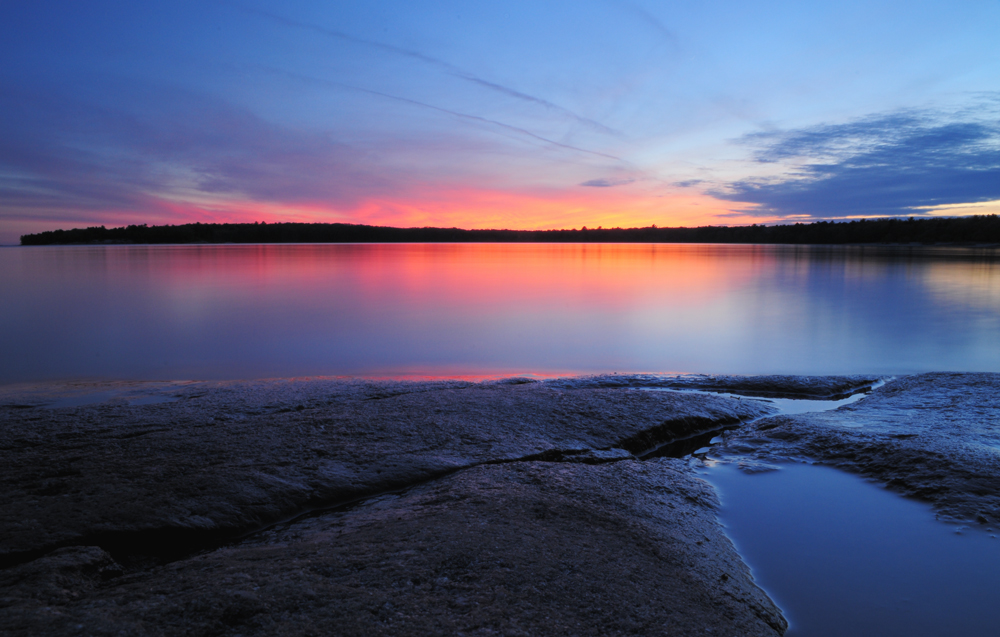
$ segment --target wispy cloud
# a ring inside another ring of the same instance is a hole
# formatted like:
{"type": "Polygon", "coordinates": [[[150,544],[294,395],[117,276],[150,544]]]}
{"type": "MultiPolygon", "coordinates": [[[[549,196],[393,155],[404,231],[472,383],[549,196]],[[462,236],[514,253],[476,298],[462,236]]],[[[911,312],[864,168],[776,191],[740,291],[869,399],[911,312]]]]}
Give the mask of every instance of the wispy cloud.
{"type": "Polygon", "coordinates": [[[826,218],[872,215],[907,215],[916,209],[1000,199],[1000,119],[996,115],[996,100],[979,110],[948,113],[933,111],[905,111],[873,116],[841,124],[815,126],[797,130],[760,133],[745,136],[740,142],[754,147],[754,161],[788,166],[780,177],[750,178],[729,183],[709,193],[720,199],[756,204],[756,208],[745,212],[762,216],[826,218]]]}
{"type": "Polygon", "coordinates": [[[389,192],[405,187],[406,176],[372,164],[369,152],[330,140],[326,135],[288,129],[263,120],[248,111],[216,99],[176,89],[149,87],[119,95],[129,108],[96,105],[48,90],[0,89],[0,199],[7,208],[22,210],[147,210],[151,196],[193,197],[224,194],[256,200],[289,202],[323,200],[348,206],[374,193],[389,192]]]}
{"type": "Polygon", "coordinates": [[[221,4],[239,11],[266,19],[286,27],[309,31],[339,40],[356,44],[416,60],[439,69],[453,76],[507,96],[539,106],[575,121],[593,130],[607,135],[620,136],[621,132],[613,129],[595,120],[580,115],[571,110],[544,99],[525,93],[504,85],[484,79],[446,61],[425,54],[418,51],[355,36],[333,29],[292,19],[261,9],[223,0],[216,0],[221,4]]]}
{"type": "Polygon", "coordinates": [[[532,132],[526,129],[495,120],[476,115],[461,112],[409,98],[371,89],[277,69],[264,69],[271,72],[306,82],[359,92],[435,111],[468,121],[480,123],[499,128],[542,142],[547,145],[617,161],[624,161],[619,157],[609,154],[559,142],[532,132]]]}
{"type": "Polygon", "coordinates": [[[677,36],[669,29],[658,18],[641,6],[635,3],[619,0],[611,0],[610,3],[620,9],[636,18],[657,34],[663,40],[673,48],[678,48],[678,43],[677,36]]]}
{"type": "Polygon", "coordinates": [[[630,184],[634,182],[635,180],[631,178],[621,179],[612,179],[600,178],[586,181],[579,184],[580,186],[591,187],[611,187],[630,184]]]}

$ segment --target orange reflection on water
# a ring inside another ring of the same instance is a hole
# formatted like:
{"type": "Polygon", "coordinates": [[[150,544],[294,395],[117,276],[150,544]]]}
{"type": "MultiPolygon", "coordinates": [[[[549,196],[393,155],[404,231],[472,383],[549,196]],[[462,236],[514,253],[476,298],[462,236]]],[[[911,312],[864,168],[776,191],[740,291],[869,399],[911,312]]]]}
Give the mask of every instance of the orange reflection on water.
{"type": "Polygon", "coordinates": [[[983,310],[985,316],[994,321],[1000,321],[1000,263],[993,261],[982,261],[978,262],[951,262],[930,264],[922,274],[924,283],[945,302],[966,307],[974,307],[983,310]]]}
{"type": "Polygon", "coordinates": [[[0,252],[0,296],[11,300],[0,314],[0,345],[7,354],[6,382],[61,378],[157,379],[242,378],[340,375],[486,377],[526,373],[539,375],[596,372],[806,373],[903,373],[933,369],[1000,369],[1000,340],[1000,321],[996,321],[997,258],[979,263],[862,249],[789,246],[636,244],[312,244],[308,245],[98,246],[23,248],[0,252]]]}
{"type": "Polygon", "coordinates": [[[392,298],[406,306],[444,303],[469,309],[526,304],[595,307],[620,311],[649,302],[668,302],[674,305],[699,304],[718,296],[760,274],[760,270],[775,267],[774,255],[753,246],[727,248],[728,261],[713,259],[714,246],[682,246],[658,244],[340,244],[129,247],[114,251],[97,248],[102,257],[98,265],[88,260],[89,267],[112,282],[121,283],[137,277],[151,277],[161,289],[172,290],[192,301],[200,292],[244,295],[255,289],[273,299],[286,297],[298,304],[350,288],[352,303],[392,298]]]}
{"type": "Polygon", "coordinates": [[[362,289],[377,295],[391,294],[414,303],[423,301],[482,308],[528,304],[535,306],[564,305],[620,311],[654,299],[667,299],[677,305],[703,302],[746,280],[752,274],[745,270],[733,270],[699,256],[697,251],[669,249],[663,246],[598,244],[544,245],[505,244],[467,245],[412,245],[376,246],[367,251],[368,266],[360,273],[362,289]]]}

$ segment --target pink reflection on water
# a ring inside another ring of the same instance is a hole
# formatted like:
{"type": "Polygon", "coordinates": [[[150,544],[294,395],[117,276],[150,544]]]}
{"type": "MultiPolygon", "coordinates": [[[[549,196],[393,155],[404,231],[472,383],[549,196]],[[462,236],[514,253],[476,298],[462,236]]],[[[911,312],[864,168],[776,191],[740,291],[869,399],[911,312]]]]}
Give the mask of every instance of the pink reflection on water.
{"type": "Polygon", "coordinates": [[[318,245],[86,246],[0,249],[0,295],[9,300],[0,311],[0,342],[7,359],[0,382],[82,378],[126,379],[247,378],[329,375],[488,377],[511,374],[555,375],[586,372],[895,373],[925,369],[1000,369],[1000,353],[980,347],[996,337],[1000,326],[982,317],[996,308],[992,295],[998,271],[973,262],[880,255],[869,250],[743,245],[595,244],[328,244],[318,245]]]}

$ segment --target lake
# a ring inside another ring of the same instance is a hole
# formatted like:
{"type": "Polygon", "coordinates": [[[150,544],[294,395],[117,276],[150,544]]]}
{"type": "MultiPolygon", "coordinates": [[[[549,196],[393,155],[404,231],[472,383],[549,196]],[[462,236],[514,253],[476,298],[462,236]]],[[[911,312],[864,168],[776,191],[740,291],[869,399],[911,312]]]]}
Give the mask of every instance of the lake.
{"type": "Polygon", "coordinates": [[[13,247],[0,249],[0,349],[3,353],[0,383],[80,379],[105,380],[228,379],[319,375],[420,376],[558,375],[597,372],[682,372],[756,374],[900,374],[934,370],[1000,371],[1000,251],[993,249],[661,244],[275,244],[263,245],[89,246],[13,247]]]}

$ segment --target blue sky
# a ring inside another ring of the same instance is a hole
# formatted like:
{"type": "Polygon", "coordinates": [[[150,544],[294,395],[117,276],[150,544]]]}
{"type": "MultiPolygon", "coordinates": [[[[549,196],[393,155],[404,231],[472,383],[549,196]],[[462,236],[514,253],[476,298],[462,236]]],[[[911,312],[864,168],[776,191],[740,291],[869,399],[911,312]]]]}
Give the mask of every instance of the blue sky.
{"type": "Polygon", "coordinates": [[[63,227],[202,221],[332,221],[402,225],[525,228],[753,223],[880,216],[996,212],[1000,206],[1000,6],[999,2],[675,3],[602,1],[506,3],[414,2],[92,2],[41,2],[3,4],[0,13],[0,243],[15,243],[19,234],[63,227]]]}

